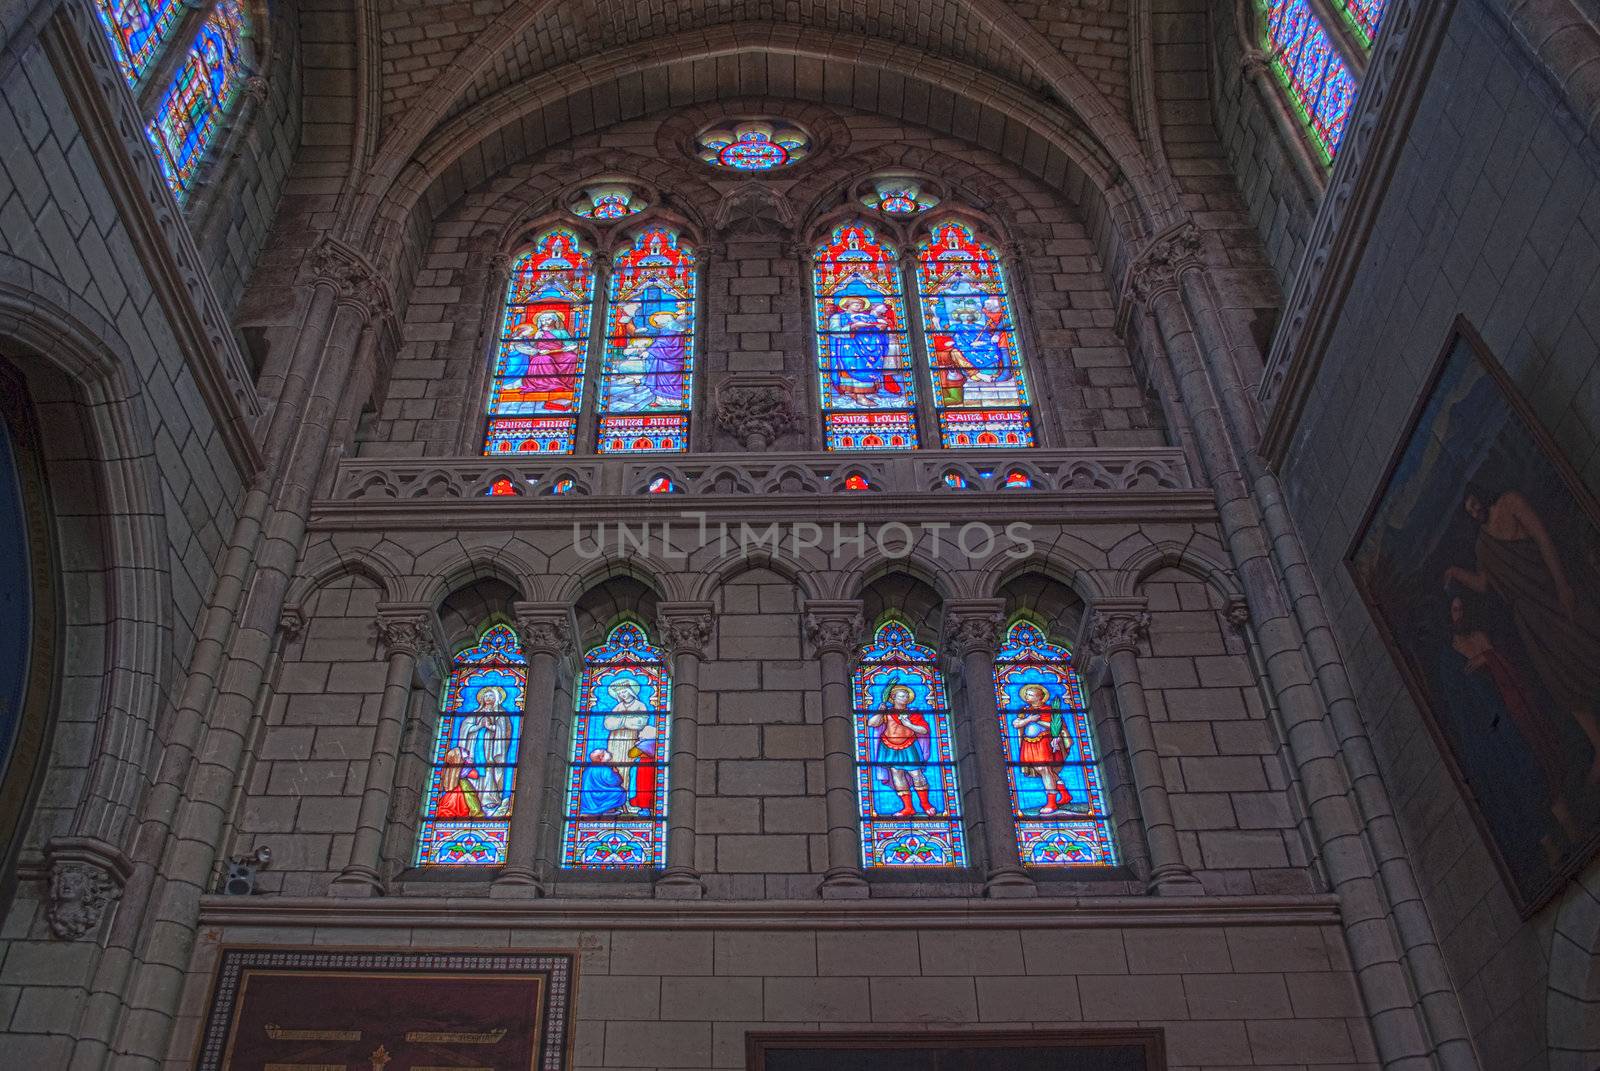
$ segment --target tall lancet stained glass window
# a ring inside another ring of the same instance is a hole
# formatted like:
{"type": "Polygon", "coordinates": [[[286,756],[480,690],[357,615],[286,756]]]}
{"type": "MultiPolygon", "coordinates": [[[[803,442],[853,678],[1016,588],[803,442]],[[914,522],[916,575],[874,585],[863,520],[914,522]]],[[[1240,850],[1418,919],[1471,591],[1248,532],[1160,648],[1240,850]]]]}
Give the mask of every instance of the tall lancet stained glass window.
{"type": "Polygon", "coordinates": [[[1003,268],[993,248],[977,238],[965,223],[950,219],[935,226],[917,250],[917,281],[942,446],[954,448],[1034,445],[1029,396],[1012,303],[1003,268]]]}
{"type": "Polygon", "coordinates": [[[823,244],[813,251],[813,295],[822,411],[824,415],[826,448],[831,450],[914,449],[918,445],[915,410],[916,394],[897,251],[864,223],[854,222],[837,227],[823,244]]]}
{"type": "Polygon", "coordinates": [[[157,103],[156,113],[146,129],[168,186],[180,201],[187,195],[208,151],[223,127],[223,118],[232,106],[247,75],[242,44],[249,27],[243,0],[219,0],[201,26],[184,59],[157,103]]]}
{"type": "Polygon", "coordinates": [[[644,628],[629,621],[614,626],[605,642],[586,653],[575,715],[563,829],[562,864],[563,868],[613,870],[666,866],[666,826],[670,740],[671,685],[662,650],[650,644],[644,628]]]}
{"type": "Polygon", "coordinates": [[[1037,867],[1110,866],[1116,861],[1091,721],[1068,649],[1048,642],[1041,628],[1028,620],[1018,620],[1010,626],[995,661],[997,707],[1006,744],[1008,773],[1020,857],[1024,865],[1037,867]]]}
{"type": "Polygon", "coordinates": [[[601,453],[686,451],[694,369],[697,278],[694,252],[675,231],[656,224],[637,232],[630,247],[614,255],[610,280],[602,376],[600,385],[598,448],[601,453]]]}
{"type": "Polygon", "coordinates": [[[505,863],[514,794],[517,750],[521,736],[526,687],[525,660],[515,631],[499,623],[483,631],[478,643],[455,656],[442,707],[426,795],[417,858],[418,866],[501,865],[505,863]]]}
{"type": "Polygon", "coordinates": [[[1319,152],[1330,162],[1337,152],[1357,90],[1357,83],[1331,41],[1326,29],[1305,0],[1262,0],[1266,20],[1265,45],[1273,71],[1285,89],[1289,101],[1305,123],[1319,152]]]}
{"type": "Polygon", "coordinates": [[[967,861],[946,689],[931,649],[916,642],[908,626],[891,618],[878,627],[871,642],[861,650],[853,680],[855,733],[863,863],[868,867],[899,868],[960,867],[967,861]]]}
{"type": "Polygon", "coordinates": [[[544,233],[513,261],[508,282],[487,406],[488,422],[484,450],[485,455],[513,452],[572,453],[575,445],[577,418],[581,406],[595,286],[593,255],[570,229],[556,227],[544,233]]]}
{"type": "Polygon", "coordinates": [[[180,0],[97,0],[98,15],[111,42],[119,68],[130,86],[134,86],[160,51],[163,43],[188,6],[180,0]]]}

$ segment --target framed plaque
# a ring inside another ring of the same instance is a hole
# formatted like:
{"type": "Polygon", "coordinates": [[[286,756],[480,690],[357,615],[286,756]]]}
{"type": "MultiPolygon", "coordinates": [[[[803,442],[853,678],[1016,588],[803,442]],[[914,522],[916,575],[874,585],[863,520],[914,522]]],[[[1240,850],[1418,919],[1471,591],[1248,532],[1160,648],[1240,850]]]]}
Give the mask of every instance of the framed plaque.
{"type": "Polygon", "coordinates": [[[383,951],[235,948],[222,951],[196,1065],[202,1071],[563,1071],[570,1065],[575,954],[549,952],[383,951]]]}

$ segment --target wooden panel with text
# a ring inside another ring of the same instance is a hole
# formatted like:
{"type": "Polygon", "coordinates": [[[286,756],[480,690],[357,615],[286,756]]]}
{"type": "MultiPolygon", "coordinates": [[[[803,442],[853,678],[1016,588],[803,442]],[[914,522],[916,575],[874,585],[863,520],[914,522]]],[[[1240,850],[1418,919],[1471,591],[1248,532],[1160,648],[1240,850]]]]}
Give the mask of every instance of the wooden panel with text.
{"type": "Polygon", "coordinates": [[[196,1066],[205,1071],[562,1071],[569,1066],[574,963],[572,954],[227,949],[222,954],[196,1066]]]}

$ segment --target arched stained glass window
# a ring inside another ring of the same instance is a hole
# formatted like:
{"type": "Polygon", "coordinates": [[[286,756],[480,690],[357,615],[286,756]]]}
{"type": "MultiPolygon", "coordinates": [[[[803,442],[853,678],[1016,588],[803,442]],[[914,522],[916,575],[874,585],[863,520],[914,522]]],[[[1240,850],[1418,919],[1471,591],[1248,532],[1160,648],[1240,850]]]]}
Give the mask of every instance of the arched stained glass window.
{"type": "Polygon", "coordinates": [[[999,257],[962,222],[951,220],[938,224],[917,248],[917,281],[943,447],[952,448],[1034,445],[1028,393],[1010,293],[999,257]]]}
{"type": "Polygon", "coordinates": [[[219,0],[201,26],[183,61],[158,101],[156,113],[147,126],[147,134],[169,186],[180,202],[187,193],[247,75],[242,44],[249,27],[243,0],[219,0]]]}
{"type": "Polygon", "coordinates": [[[878,239],[869,225],[854,221],[836,228],[826,242],[813,251],[813,296],[822,410],[827,450],[912,449],[917,447],[915,383],[897,252],[894,247],[878,239]]]}
{"type": "Polygon", "coordinates": [[[118,66],[130,86],[136,84],[158,52],[187,6],[179,0],[97,0],[97,11],[103,26],[112,43],[118,66]]]}
{"type": "Polygon", "coordinates": [[[671,229],[655,224],[635,234],[631,247],[614,256],[610,281],[605,347],[600,388],[598,448],[602,453],[683,451],[687,449],[694,366],[696,303],[696,260],[693,250],[671,229]]]}
{"type": "Polygon", "coordinates": [[[1007,749],[1007,765],[1021,861],[1027,866],[1111,866],[1116,860],[1091,721],[1068,649],[1048,642],[1042,630],[1030,621],[1018,620],[1009,627],[995,663],[996,700],[1007,749]]]}
{"type": "Polygon", "coordinates": [[[966,865],[966,851],[946,690],[931,649],[916,642],[908,626],[891,618],[878,627],[871,642],[861,650],[853,678],[858,786],[863,862],[866,867],[903,868],[957,867],[966,865]]]}
{"type": "Polygon", "coordinates": [[[609,870],[666,866],[666,826],[670,745],[671,682],[661,649],[650,645],[643,627],[626,621],[613,628],[605,642],[586,653],[574,722],[563,831],[562,867],[609,870]]]}
{"type": "Polygon", "coordinates": [[[526,690],[525,660],[515,631],[501,623],[484,630],[478,644],[455,656],[445,694],[432,759],[433,768],[426,794],[417,858],[418,866],[502,865],[505,861],[526,690]]]}
{"type": "MultiPolygon", "coordinates": [[[[1330,39],[1326,29],[1305,0],[1262,0],[1266,17],[1265,44],[1274,71],[1293,106],[1307,126],[1323,158],[1330,161],[1337,152],[1357,89],[1356,81],[1330,39]]],[[[1371,0],[1379,6],[1376,14],[1381,15],[1381,0],[1371,0]]]]}
{"type": "Polygon", "coordinates": [[[487,406],[488,422],[484,448],[485,455],[509,452],[572,453],[575,447],[577,416],[581,406],[595,285],[593,255],[572,231],[557,227],[545,232],[512,263],[487,406]]]}

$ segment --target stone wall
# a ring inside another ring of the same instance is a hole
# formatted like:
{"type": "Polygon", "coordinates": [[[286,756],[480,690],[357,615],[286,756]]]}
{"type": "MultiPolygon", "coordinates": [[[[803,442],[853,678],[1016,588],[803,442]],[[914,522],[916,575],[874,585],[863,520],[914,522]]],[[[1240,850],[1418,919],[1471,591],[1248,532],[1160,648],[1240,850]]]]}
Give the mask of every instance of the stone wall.
{"type": "Polygon", "coordinates": [[[1486,1067],[1545,1068],[1545,983],[1554,905],[1528,920],[1520,920],[1484,842],[1341,563],[1458,313],[1472,321],[1591,490],[1600,487],[1599,408],[1594,392],[1600,343],[1600,150],[1572,119],[1562,98],[1484,0],[1460,0],[1389,186],[1283,468],[1292,508],[1335,616],[1350,670],[1486,1067]]]}
{"type": "Polygon", "coordinates": [[[191,975],[170,1066],[184,1067],[209,990],[211,965],[220,944],[375,945],[387,947],[580,950],[574,1068],[716,1069],[745,1067],[745,1035],[752,1031],[891,1031],[977,1028],[1003,1031],[1141,1026],[1164,1030],[1169,1071],[1236,1068],[1366,1071],[1377,1065],[1335,922],[1294,921],[1267,911],[1219,924],[1144,924],[1113,917],[1088,925],[1065,925],[999,912],[981,928],[933,919],[916,903],[855,918],[774,910],[762,921],[697,922],[698,912],[679,909],[671,928],[616,915],[577,927],[553,917],[507,926],[455,912],[455,925],[377,927],[378,912],[357,923],[330,915],[289,926],[256,924],[217,901],[213,930],[191,975]]]}

